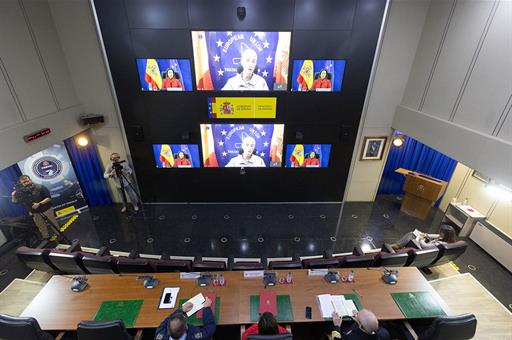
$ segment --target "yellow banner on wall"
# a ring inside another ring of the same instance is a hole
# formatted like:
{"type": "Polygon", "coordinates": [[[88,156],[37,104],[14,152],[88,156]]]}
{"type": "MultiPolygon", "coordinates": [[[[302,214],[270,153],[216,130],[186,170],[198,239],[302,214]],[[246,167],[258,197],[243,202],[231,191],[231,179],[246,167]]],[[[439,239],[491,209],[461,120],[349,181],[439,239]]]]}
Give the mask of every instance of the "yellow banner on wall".
{"type": "Polygon", "coordinates": [[[276,119],[276,110],[277,98],[273,97],[208,97],[209,113],[209,118],[226,119],[259,118],[270,119],[276,119]]]}

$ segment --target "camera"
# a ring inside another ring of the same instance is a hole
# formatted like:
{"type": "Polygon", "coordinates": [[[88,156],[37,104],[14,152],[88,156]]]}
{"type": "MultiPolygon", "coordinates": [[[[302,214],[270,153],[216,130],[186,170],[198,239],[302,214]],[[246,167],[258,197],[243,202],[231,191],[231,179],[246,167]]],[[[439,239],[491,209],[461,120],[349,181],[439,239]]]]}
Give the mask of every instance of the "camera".
{"type": "Polygon", "coordinates": [[[117,174],[120,174],[122,172],[123,168],[122,164],[126,162],[126,160],[122,160],[122,161],[113,162],[112,165],[113,168],[117,174]]]}
{"type": "Polygon", "coordinates": [[[16,191],[15,196],[17,200],[22,202],[28,200],[30,200],[32,195],[32,189],[29,187],[27,187],[20,183],[16,183],[13,188],[13,191],[16,191]]]}

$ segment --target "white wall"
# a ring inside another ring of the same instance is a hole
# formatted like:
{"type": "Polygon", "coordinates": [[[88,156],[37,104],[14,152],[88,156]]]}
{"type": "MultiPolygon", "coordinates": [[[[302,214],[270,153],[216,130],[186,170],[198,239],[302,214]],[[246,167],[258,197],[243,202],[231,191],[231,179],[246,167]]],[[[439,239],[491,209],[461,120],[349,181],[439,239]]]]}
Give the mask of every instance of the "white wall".
{"type": "Polygon", "coordinates": [[[512,187],[512,62],[512,1],[440,0],[433,0],[430,7],[402,102],[398,108],[393,123],[393,127],[471,167],[477,169],[502,184],[512,187]]]}
{"type": "Polygon", "coordinates": [[[28,156],[83,130],[78,123],[78,116],[83,110],[76,97],[69,71],[51,16],[48,5],[45,1],[26,0],[22,1],[2,0],[0,5],[0,168],[7,167],[28,156]],[[25,143],[22,136],[46,127],[52,128],[52,134],[30,143],[25,143]]]}
{"type": "MultiPolygon", "coordinates": [[[[109,157],[112,152],[119,152],[123,158],[128,157],[123,137],[123,131],[115,101],[115,97],[111,89],[105,62],[102,56],[101,48],[96,29],[91,7],[87,0],[76,0],[68,1],[50,0],[50,8],[69,68],[72,72],[72,78],[76,94],[86,113],[92,113],[104,115],[105,123],[93,129],[92,133],[101,160],[104,165],[109,162],[109,157]]],[[[114,200],[119,202],[121,199],[113,184],[109,181],[114,200]]]]}
{"type": "Polygon", "coordinates": [[[445,210],[453,197],[460,202],[467,199],[469,205],[481,213],[485,215],[490,222],[510,237],[512,238],[512,202],[508,201],[502,201],[495,197],[486,190],[486,183],[472,176],[474,170],[459,162],[456,167],[443,199],[440,204],[440,209],[445,210]]]}
{"type": "Polygon", "coordinates": [[[103,164],[107,163],[110,153],[114,151],[120,152],[125,157],[127,153],[123,139],[123,134],[95,28],[95,23],[88,0],[1,0],[0,6],[0,169],[11,165],[55,143],[79,133],[86,128],[78,123],[79,115],[87,112],[105,115],[105,123],[98,127],[94,127],[91,132],[103,164]],[[28,144],[23,141],[23,136],[39,129],[50,127],[53,133],[28,144]]]}
{"type": "Polygon", "coordinates": [[[370,84],[368,91],[368,101],[362,116],[358,138],[355,148],[345,196],[346,201],[374,201],[386,159],[389,146],[389,139],[383,159],[379,161],[359,161],[365,135],[375,137],[386,136],[390,137],[392,133],[391,127],[396,108],[403,96],[410,69],[413,62],[430,1],[390,1],[389,12],[384,32],[380,53],[378,57],[373,84],[370,84]]]}

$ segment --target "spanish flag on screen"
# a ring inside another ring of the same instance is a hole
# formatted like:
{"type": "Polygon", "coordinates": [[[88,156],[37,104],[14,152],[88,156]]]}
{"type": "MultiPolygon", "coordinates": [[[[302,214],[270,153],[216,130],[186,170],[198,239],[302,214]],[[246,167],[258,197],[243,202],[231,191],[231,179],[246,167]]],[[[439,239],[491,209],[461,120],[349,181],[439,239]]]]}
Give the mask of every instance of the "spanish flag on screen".
{"type": "Polygon", "coordinates": [[[213,137],[213,133],[211,124],[205,124],[200,126],[202,137],[202,145],[203,161],[204,167],[218,167],[218,162],[216,158],[215,150],[215,146],[213,137]]]}
{"type": "Polygon", "coordinates": [[[163,167],[168,168],[170,168],[174,166],[174,160],[172,152],[170,145],[166,144],[162,144],[159,158],[161,162],[163,167]]]}
{"type": "Polygon", "coordinates": [[[146,66],[145,76],[144,78],[146,82],[150,85],[152,91],[153,90],[160,90],[162,86],[162,80],[161,75],[158,64],[156,60],[157,59],[147,59],[146,66]]]}
{"type": "Polygon", "coordinates": [[[300,71],[299,76],[300,77],[304,80],[307,85],[307,89],[311,89],[314,81],[314,72],[313,61],[311,60],[304,60],[303,64],[300,71]],[[309,67],[311,71],[308,73],[304,72],[309,67]]]}
{"type": "Polygon", "coordinates": [[[295,145],[294,149],[290,158],[290,162],[291,161],[293,166],[302,166],[304,162],[304,147],[302,144],[298,144],[296,145],[295,145]]]}

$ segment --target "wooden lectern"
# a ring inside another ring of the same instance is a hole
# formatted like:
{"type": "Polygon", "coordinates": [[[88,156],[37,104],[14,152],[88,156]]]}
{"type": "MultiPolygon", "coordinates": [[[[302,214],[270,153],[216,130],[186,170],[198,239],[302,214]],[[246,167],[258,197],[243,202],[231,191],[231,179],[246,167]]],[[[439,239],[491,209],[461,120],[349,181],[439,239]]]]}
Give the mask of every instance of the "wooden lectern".
{"type": "Polygon", "coordinates": [[[401,211],[418,218],[422,220],[425,220],[430,210],[435,203],[444,193],[447,186],[447,182],[419,173],[402,168],[398,168],[395,172],[405,175],[406,179],[403,188],[405,194],[401,206],[401,211]]]}

